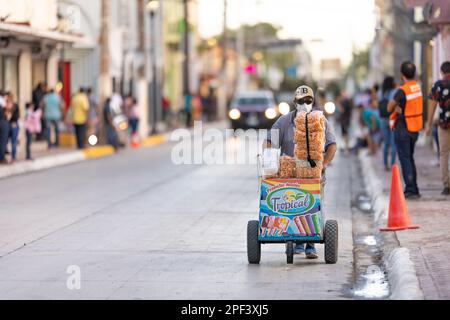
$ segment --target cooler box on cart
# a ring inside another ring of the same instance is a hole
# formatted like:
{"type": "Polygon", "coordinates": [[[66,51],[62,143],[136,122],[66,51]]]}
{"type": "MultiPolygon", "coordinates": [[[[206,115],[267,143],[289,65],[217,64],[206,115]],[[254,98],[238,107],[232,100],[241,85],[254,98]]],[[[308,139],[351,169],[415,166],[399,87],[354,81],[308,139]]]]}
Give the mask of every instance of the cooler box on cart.
{"type": "Polygon", "coordinates": [[[334,220],[325,221],[322,206],[322,187],[320,179],[293,179],[265,178],[260,180],[260,198],[259,220],[249,221],[247,227],[247,251],[249,263],[259,264],[261,256],[261,244],[280,243],[286,244],[287,263],[293,264],[294,245],[300,243],[320,243],[325,245],[325,263],[330,264],[337,263],[338,253],[338,223],[334,220]]]}
{"type": "Polygon", "coordinates": [[[321,183],[320,179],[264,179],[261,183],[260,194],[259,233],[258,239],[263,242],[292,241],[321,241],[323,237],[323,222],[321,208],[321,183]]]}

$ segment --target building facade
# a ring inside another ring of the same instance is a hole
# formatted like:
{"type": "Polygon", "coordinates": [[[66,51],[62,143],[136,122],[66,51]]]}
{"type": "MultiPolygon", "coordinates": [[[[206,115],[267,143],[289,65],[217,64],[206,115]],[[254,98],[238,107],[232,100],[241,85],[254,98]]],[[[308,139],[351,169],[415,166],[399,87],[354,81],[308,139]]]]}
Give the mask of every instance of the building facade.
{"type": "Polygon", "coordinates": [[[85,40],[81,34],[73,34],[61,28],[64,22],[58,14],[57,0],[20,0],[14,1],[0,0],[0,88],[13,94],[19,106],[23,118],[25,114],[25,104],[32,101],[33,89],[40,83],[46,83],[50,88],[55,88],[59,81],[59,60],[64,47],[70,47],[76,44],[82,44],[85,40]]]}

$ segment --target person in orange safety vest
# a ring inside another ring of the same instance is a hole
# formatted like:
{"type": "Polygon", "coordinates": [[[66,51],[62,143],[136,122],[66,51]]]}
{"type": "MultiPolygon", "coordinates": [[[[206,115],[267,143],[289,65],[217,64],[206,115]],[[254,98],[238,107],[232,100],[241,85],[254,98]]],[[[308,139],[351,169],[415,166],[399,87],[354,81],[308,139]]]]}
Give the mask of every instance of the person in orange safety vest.
{"type": "Polygon", "coordinates": [[[391,128],[394,132],[395,141],[405,184],[404,197],[414,199],[420,197],[417,181],[417,173],[414,158],[414,151],[419,133],[423,128],[423,97],[420,85],[415,81],[416,71],[416,67],[411,61],[406,61],[401,66],[401,73],[404,84],[397,91],[394,97],[388,104],[388,112],[392,112],[390,119],[390,124],[391,128]]]}

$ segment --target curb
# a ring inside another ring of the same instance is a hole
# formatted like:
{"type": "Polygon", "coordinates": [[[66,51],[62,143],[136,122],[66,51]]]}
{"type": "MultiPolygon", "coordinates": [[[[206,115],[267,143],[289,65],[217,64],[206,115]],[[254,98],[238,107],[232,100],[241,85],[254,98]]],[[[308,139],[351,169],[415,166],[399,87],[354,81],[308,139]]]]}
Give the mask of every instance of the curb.
{"type": "Polygon", "coordinates": [[[424,298],[414,267],[414,265],[410,258],[409,249],[402,247],[396,248],[385,254],[384,263],[388,276],[391,291],[390,300],[423,300],[424,298]]]}
{"type": "MultiPolygon", "coordinates": [[[[409,250],[404,247],[397,246],[393,248],[388,246],[383,246],[383,263],[388,275],[390,290],[390,294],[389,299],[396,300],[423,300],[424,298],[416,272],[413,263],[410,258],[409,250]]],[[[378,227],[386,224],[388,216],[389,197],[383,193],[383,185],[381,179],[377,176],[375,166],[371,157],[365,154],[360,153],[358,157],[361,164],[362,172],[364,172],[363,177],[367,192],[372,198],[372,205],[374,212],[374,217],[375,225],[378,227]]],[[[384,239],[383,233],[380,233],[384,239]]],[[[396,233],[394,232],[396,238],[396,233]]]]}
{"type": "Polygon", "coordinates": [[[81,151],[72,151],[74,152],[65,153],[57,155],[47,156],[39,158],[33,161],[27,162],[22,162],[12,165],[7,165],[3,167],[0,167],[0,179],[22,174],[48,169],[54,167],[70,164],[78,162],[85,160],[85,154],[81,151]]]}
{"type": "Polygon", "coordinates": [[[114,148],[111,146],[98,146],[100,147],[87,148],[89,149],[82,150],[85,160],[99,158],[114,154],[115,152],[114,148]]]}
{"type": "MultiPolygon", "coordinates": [[[[56,155],[45,156],[38,158],[31,162],[22,161],[13,165],[0,167],[0,179],[11,177],[17,175],[39,171],[51,168],[89,160],[96,159],[112,155],[116,152],[112,146],[107,145],[105,146],[92,147],[82,150],[69,152],[56,155]]],[[[170,141],[170,138],[175,129],[167,132],[150,136],[142,140],[140,146],[135,148],[129,147],[126,149],[131,149],[148,148],[160,145],[170,141]]],[[[204,130],[209,128],[226,126],[226,122],[222,121],[216,121],[203,124],[201,125],[204,130]]],[[[180,128],[195,134],[194,128],[180,128]]]]}

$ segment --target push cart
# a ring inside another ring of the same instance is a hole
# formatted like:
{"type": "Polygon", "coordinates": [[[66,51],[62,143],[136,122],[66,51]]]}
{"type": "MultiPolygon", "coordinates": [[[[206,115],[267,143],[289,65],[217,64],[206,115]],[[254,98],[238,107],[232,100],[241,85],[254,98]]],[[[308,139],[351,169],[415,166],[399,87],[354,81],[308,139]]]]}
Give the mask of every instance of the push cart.
{"type": "Polygon", "coordinates": [[[259,173],[260,206],[259,211],[259,220],[249,221],[247,227],[247,255],[249,264],[259,264],[261,257],[261,244],[285,244],[286,248],[287,263],[292,265],[294,254],[294,245],[302,243],[319,243],[325,245],[325,263],[330,264],[336,263],[338,258],[338,224],[336,220],[325,221],[321,201],[322,184],[320,179],[295,179],[263,178],[259,173]]]}

